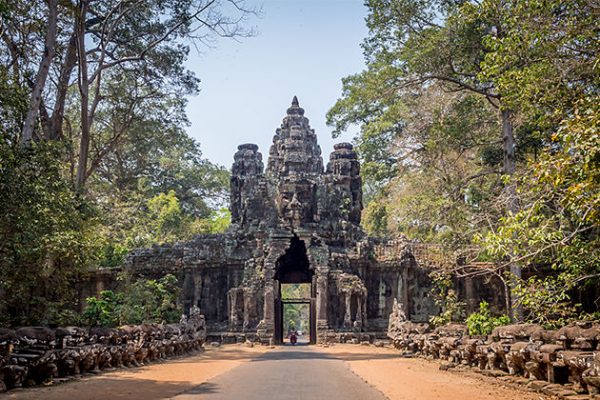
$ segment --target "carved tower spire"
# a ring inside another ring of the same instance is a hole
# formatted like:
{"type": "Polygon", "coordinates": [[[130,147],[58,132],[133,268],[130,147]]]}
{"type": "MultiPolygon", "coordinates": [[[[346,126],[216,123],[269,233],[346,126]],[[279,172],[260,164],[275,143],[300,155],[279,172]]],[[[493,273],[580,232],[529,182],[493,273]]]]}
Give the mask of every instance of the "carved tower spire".
{"type": "Polygon", "coordinates": [[[286,116],[284,117],[280,128],[276,130],[272,145],[270,149],[266,174],[275,179],[280,179],[286,176],[294,175],[307,176],[316,176],[322,174],[323,170],[323,161],[321,155],[321,150],[317,142],[317,138],[314,131],[309,124],[309,119],[304,116],[304,109],[300,107],[297,97],[295,95],[290,106],[287,110],[286,116]]]}
{"type": "Polygon", "coordinates": [[[323,173],[323,162],[320,149],[314,130],[310,127],[308,118],[304,117],[304,109],[300,107],[297,97],[295,95],[291,105],[288,109],[280,127],[276,131],[270,151],[266,172],[267,179],[276,187],[276,203],[279,220],[289,227],[298,227],[305,224],[314,222],[316,209],[316,188],[320,177],[323,173]]]}

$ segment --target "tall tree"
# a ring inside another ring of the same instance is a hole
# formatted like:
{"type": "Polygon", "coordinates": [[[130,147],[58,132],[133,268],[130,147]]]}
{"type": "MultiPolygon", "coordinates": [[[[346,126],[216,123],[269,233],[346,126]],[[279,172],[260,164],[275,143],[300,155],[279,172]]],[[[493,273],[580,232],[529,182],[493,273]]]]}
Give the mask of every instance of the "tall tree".
{"type": "Polygon", "coordinates": [[[70,122],[71,133],[75,133],[78,140],[77,165],[75,173],[75,186],[82,189],[90,175],[89,156],[96,114],[111,90],[104,80],[114,81],[113,77],[125,76],[136,77],[125,81],[135,85],[129,89],[144,87],[146,92],[158,90],[176,92],[181,96],[197,92],[198,79],[183,66],[191,46],[202,46],[210,43],[214,36],[233,37],[252,35],[251,31],[242,25],[253,10],[246,7],[244,0],[230,0],[222,2],[211,0],[128,1],[112,0],[103,1],[81,0],[59,4],[54,0],[49,0],[48,7],[42,0],[36,0],[28,7],[19,4],[13,8],[10,19],[3,16],[1,34],[2,60],[12,67],[7,71],[15,81],[26,82],[33,90],[21,141],[27,142],[36,136],[42,139],[62,139],[65,122],[70,122]],[[81,109],[77,121],[64,121],[66,105],[74,99],[81,109]],[[35,79],[29,79],[30,71],[38,71],[35,79]],[[78,86],[78,92],[69,89],[74,85],[78,86]],[[35,43],[46,43],[42,47],[35,43]]]}
{"type": "Polygon", "coordinates": [[[35,125],[41,104],[42,100],[42,95],[54,56],[57,32],[58,16],[58,0],[48,0],[48,10],[47,27],[45,37],[43,54],[39,64],[39,67],[33,83],[31,98],[23,129],[22,138],[24,145],[28,145],[33,139],[35,125]]]}
{"type": "MultiPolygon", "coordinates": [[[[369,0],[367,4],[369,11],[367,22],[369,37],[364,41],[363,46],[367,67],[366,71],[345,81],[343,90],[346,98],[338,102],[328,114],[328,122],[336,127],[334,133],[338,133],[350,123],[362,121],[356,113],[357,108],[368,112],[374,108],[384,106],[383,116],[396,109],[394,104],[400,101],[400,95],[416,86],[424,87],[435,81],[450,91],[466,91],[483,96],[493,106],[499,110],[501,118],[501,134],[503,153],[503,173],[510,176],[516,171],[513,111],[502,102],[502,94],[491,80],[481,75],[481,64],[488,50],[484,41],[490,36],[503,38],[505,29],[499,13],[491,13],[486,15],[478,14],[478,5],[468,2],[449,2],[441,0],[369,0]],[[362,86],[365,81],[367,86],[375,86],[376,90],[369,90],[370,97],[353,98],[347,95],[353,92],[352,85],[362,86]],[[370,104],[365,106],[356,106],[357,102],[370,104]]],[[[518,210],[515,186],[511,183],[505,186],[505,205],[507,212],[515,214],[518,210]]],[[[521,267],[511,262],[510,271],[516,278],[521,278],[521,267]]],[[[382,130],[376,127],[376,133],[363,130],[362,136],[379,136],[382,130]]],[[[513,309],[519,319],[519,308],[513,298],[513,309]]],[[[402,126],[396,123],[396,131],[401,133],[402,126]]],[[[499,1],[493,4],[501,9],[503,4],[499,1]]],[[[382,131],[389,131],[389,126],[382,131]]]]}
{"type": "MultiPolygon", "coordinates": [[[[90,133],[97,111],[105,96],[103,78],[114,70],[118,73],[136,74],[150,90],[162,87],[180,87],[184,94],[196,91],[197,81],[189,71],[185,71],[182,65],[188,51],[187,47],[181,45],[179,41],[187,39],[201,43],[208,38],[208,32],[230,37],[247,34],[238,23],[239,17],[226,16],[218,9],[218,3],[213,0],[182,1],[178,0],[163,2],[125,3],[118,1],[95,5],[85,0],[80,1],[81,16],[77,28],[78,45],[79,83],[81,94],[81,138],[76,181],[77,187],[83,187],[87,179],[90,133]],[[85,24],[89,17],[100,19],[97,27],[87,30],[85,24]],[[85,50],[85,38],[87,33],[94,44],[91,48],[85,50]],[[88,93],[89,86],[94,88],[93,94],[88,93]],[[89,60],[91,69],[86,68],[89,60]]],[[[243,8],[243,1],[229,0],[242,19],[248,11],[243,8]]]]}
{"type": "MultiPolygon", "coordinates": [[[[384,189],[385,195],[369,203],[367,210],[376,210],[383,204],[382,222],[391,234],[408,234],[414,238],[446,244],[456,248],[471,244],[473,235],[487,228],[498,216],[498,211],[494,204],[500,186],[501,162],[497,136],[498,124],[495,112],[484,99],[464,92],[447,93],[437,85],[433,85],[422,91],[417,91],[403,99],[403,110],[398,116],[403,121],[402,134],[391,143],[397,160],[396,175],[384,189]]],[[[367,215],[365,221],[369,224],[380,224],[367,215]]]]}
{"type": "MultiPolygon", "coordinates": [[[[394,137],[405,137],[407,114],[402,112],[412,97],[420,95],[435,82],[448,92],[466,92],[483,97],[499,113],[498,137],[502,144],[502,171],[506,177],[503,197],[506,219],[519,215],[517,180],[512,178],[517,170],[517,150],[545,146],[552,148],[549,138],[560,121],[573,112],[577,100],[587,93],[597,93],[597,24],[592,5],[583,0],[566,4],[556,1],[494,0],[453,2],[430,0],[372,0],[367,2],[369,37],[365,39],[363,46],[367,67],[362,73],[343,79],[343,96],[328,113],[328,122],[334,126],[334,136],[356,122],[362,127],[358,139],[359,149],[367,163],[376,163],[378,157],[383,156],[379,166],[392,177],[405,161],[394,152],[394,137]]],[[[522,260],[519,254],[503,253],[509,259],[510,271],[518,279],[522,272],[516,260],[522,260]]],[[[519,302],[515,295],[512,299],[512,307],[519,315],[519,302]]],[[[522,152],[520,160],[527,160],[527,154],[522,152]]],[[[381,176],[373,175],[374,179],[381,181],[381,176]]]]}
{"type": "Polygon", "coordinates": [[[205,230],[223,230],[227,224],[227,214],[216,213],[228,178],[225,170],[203,159],[197,143],[186,134],[185,95],[197,93],[198,79],[184,66],[190,47],[207,45],[216,36],[237,36],[251,34],[244,27],[246,17],[252,13],[240,0],[181,0],[123,1],[119,0],[23,1],[0,0],[0,202],[4,208],[0,218],[0,324],[74,323],[59,316],[78,303],[71,282],[93,267],[118,265],[128,247],[127,239],[139,232],[151,234],[132,244],[143,245],[186,237],[205,230]]]}

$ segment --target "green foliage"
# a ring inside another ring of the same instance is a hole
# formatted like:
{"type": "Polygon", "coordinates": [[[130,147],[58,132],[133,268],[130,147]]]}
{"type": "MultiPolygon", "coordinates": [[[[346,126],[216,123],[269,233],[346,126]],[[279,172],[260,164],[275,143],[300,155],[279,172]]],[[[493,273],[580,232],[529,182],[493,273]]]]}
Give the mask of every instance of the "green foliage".
{"type": "MultiPolygon", "coordinates": [[[[132,208],[133,199],[120,204],[116,208],[114,213],[108,217],[114,221],[107,221],[107,230],[106,234],[109,238],[103,252],[103,257],[100,265],[104,267],[115,267],[120,265],[125,255],[132,249],[147,246],[154,244],[170,243],[180,240],[190,239],[193,235],[205,233],[222,233],[227,229],[230,223],[230,215],[228,210],[223,208],[211,211],[206,217],[194,217],[185,213],[174,191],[166,193],[160,193],[152,197],[136,208],[132,208]],[[122,218],[123,224],[118,220],[122,218]]],[[[138,192],[138,201],[142,200],[138,192]]]]}
{"type": "Polygon", "coordinates": [[[297,299],[301,298],[305,299],[311,297],[311,285],[307,283],[308,284],[281,284],[281,299],[297,299]]]}
{"type": "Polygon", "coordinates": [[[435,303],[439,307],[440,311],[439,314],[431,317],[429,322],[434,326],[439,326],[454,322],[461,322],[464,318],[465,303],[459,300],[457,294],[453,288],[453,283],[450,274],[443,271],[435,271],[430,274],[433,285],[431,295],[435,303]]]}
{"type": "MultiPolygon", "coordinates": [[[[361,129],[355,140],[363,165],[367,201],[363,223],[370,234],[400,234],[426,241],[442,243],[455,248],[472,243],[481,244],[486,259],[497,262],[501,267],[538,268],[552,277],[521,281],[513,295],[520,296],[529,320],[555,325],[575,315],[568,293],[596,284],[600,275],[600,201],[599,66],[598,25],[593,3],[583,0],[569,2],[517,0],[479,2],[431,0],[367,0],[369,36],[363,42],[366,70],[343,79],[342,95],[326,116],[336,136],[356,124],[361,129]],[[508,153],[501,145],[500,111],[509,116],[515,135],[516,172],[508,153]]],[[[583,299],[582,309],[592,311],[598,307],[598,299],[583,299]]],[[[453,318],[443,313],[440,319],[448,321],[453,318]]]]}
{"type": "Polygon", "coordinates": [[[168,106],[152,105],[147,113],[153,117],[140,121],[128,131],[126,138],[112,153],[108,154],[98,166],[98,175],[93,175],[88,184],[88,192],[96,197],[104,227],[102,231],[106,241],[102,266],[111,267],[120,265],[123,257],[130,249],[191,238],[194,234],[223,232],[227,228],[230,219],[222,207],[229,180],[228,172],[202,158],[198,145],[177,124],[185,122],[185,117],[176,115],[173,120],[168,118],[168,106]]]}
{"type": "Polygon", "coordinates": [[[195,220],[191,228],[194,233],[224,233],[230,225],[231,221],[231,214],[228,208],[221,208],[220,209],[212,211],[208,217],[195,220]]]}
{"type": "Polygon", "coordinates": [[[173,190],[166,193],[160,193],[147,201],[148,232],[155,232],[156,237],[161,238],[164,242],[172,241],[175,237],[175,233],[179,232],[182,228],[183,218],[179,202],[173,190]]]}
{"type": "Polygon", "coordinates": [[[519,304],[523,307],[526,321],[540,324],[549,329],[555,329],[565,325],[571,320],[578,319],[579,309],[579,305],[574,305],[568,293],[575,285],[573,277],[568,274],[561,274],[556,277],[551,276],[542,278],[534,276],[526,280],[519,281],[514,291],[519,300],[519,304]]]}
{"type": "Polygon", "coordinates": [[[114,327],[120,325],[121,320],[120,315],[120,309],[123,303],[123,293],[115,293],[110,290],[105,290],[100,292],[99,298],[93,297],[86,298],[86,307],[82,316],[89,326],[95,326],[114,327]]]}
{"type": "Polygon", "coordinates": [[[177,304],[178,293],[177,280],[174,275],[168,274],[158,280],[140,278],[134,279],[126,275],[120,275],[120,289],[116,292],[108,290],[100,292],[100,298],[90,297],[85,300],[87,304],[83,316],[84,321],[90,326],[100,326],[113,327],[125,324],[156,323],[172,323],[178,321],[181,314],[181,309],[177,304]]]}
{"type": "Polygon", "coordinates": [[[2,209],[0,216],[0,293],[6,293],[0,306],[1,325],[19,325],[39,323],[55,323],[52,317],[60,309],[77,307],[77,296],[73,282],[81,279],[88,267],[96,262],[101,240],[97,235],[98,220],[87,202],[71,191],[69,182],[61,177],[60,145],[41,143],[25,149],[0,142],[0,202],[2,209]]]}
{"type": "MultiPolygon", "coordinates": [[[[135,107],[140,110],[140,115],[126,127],[117,145],[102,157],[97,166],[97,174],[93,175],[88,183],[88,190],[95,196],[109,204],[117,202],[133,207],[147,206],[139,202],[146,202],[154,196],[174,191],[183,214],[195,218],[205,218],[214,209],[222,205],[226,197],[229,180],[229,173],[225,168],[215,165],[204,159],[198,143],[188,136],[184,129],[188,122],[185,112],[185,101],[171,94],[154,91],[135,107]]],[[[110,145],[114,135],[113,131],[103,125],[95,127],[98,146],[110,145]]],[[[105,117],[110,122],[108,126],[121,124],[121,118],[109,108],[105,117]]],[[[121,99],[120,92],[115,94],[117,102],[121,99]]]]}
{"type": "Polygon", "coordinates": [[[594,5],[584,0],[574,0],[566,2],[558,0],[510,0],[500,5],[492,1],[483,2],[472,14],[472,19],[499,20],[502,25],[502,34],[489,32],[482,38],[487,52],[481,64],[480,78],[491,81],[498,89],[507,107],[517,110],[547,138],[561,120],[573,110],[575,104],[590,93],[597,93],[600,82],[598,71],[598,23],[594,5]]]}
{"type": "MultiPolygon", "coordinates": [[[[288,330],[309,330],[309,308],[308,304],[285,304],[284,309],[284,326],[287,326],[288,330]]],[[[311,284],[281,284],[281,299],[297,299],[302,298],[306,299],[311,297],[311,284]]]]}
{"type": "MultiPolygon", "coordinates": [[[[58,2],[55,54],[48,68],[40,68],[48,22],[48,3],[43,1],[16,2],[0,0],[0,22],[3,39],[0,43],[0,255],[0,325],[49,324],[75,323],[79,317],[72,311],[78,308],[77,284],[91,267],[118,267],[127,253],[135,247],[189,238],[196,233],[223,231],[229,223],[226,213],[215,211],[223,207],[229,180],[228,170],[204,160],[198,143],[187,134],[186,96],[197,93],[199,80],[184,65],[191,43],[199,43],[216,33],[232,37],[250,34],[241,24],[252,11],[243,2],[151,1],[141,3],[89,2],[76,13],[69,2],[58,2]],[[74,30],[76,17],[86,20],[84,37],[89,83],[89,108],[82,110],[83,77],[75,79],[82,64],[74,38],[79,37],[74,30]],[[37,70],[48,72],[39,107],[30,103],[37,70]],[[22,131],[28,110],[37,112],[31,146],[22,140],[22,131]],[[89,147],[83,135],[84,127],[89,127],[89,147]],[[84,182],[75,178],[81,171],[84,182]]],[[[154,306],[164,318],[172,319],[170,302],[162,291],[171,283],[159,281],[143,285],[133,281],[129,294],[118,307],[131,320],[160,318],[147,310],[154,306]],[[127,302],[136,292],[166,300],[161,304],[145,305],[142,294],[136,306],[127,302]]],[[[94,305],[98,319],[104,315],[100,311],[116,300],[104,295],[94,305]]]]}
{"type": "Polygon", "coordinates": [[[125,257],[130,250],[126,247],[118,243],[110,242],[104,246],[102,250],[102,254],[99,262],[99,266],[103,268],[112,268],[117,267],[121,265],[125,257]]]}
{"type": "Polygon", "coordinates": [[[158,323],[164,322],[171,323],[178,321],[182,312],[181,308],[177,304],[177,299],[179,295],[179,290],[176,277],[170,274],[168,274],[158,280],[140,278],[133,281],[129,278],[125,278],[122,285],[124,296],[124,301],[121,310],[121,324],[128,323],[126,324],[149,323],[151,322],[158,323]]]}
{"type": "MultiPolygon", "coordinates": [[[[359,153],[365,162],[369,156],[382,167],[389,159],[395,166],[382,177],[367,166],[361,170],[367,186],[366,204],[363,223],[369,233],[382,236],[403,234],[423,240],[442,242],[458,246],[470,243],[474,231],[486,228],[491,217],[497,210],[493,203],[501,185],[498,162],[484,156],[493,150],[501,152],[496,140],[499,128],[497,116],[489,104],[483,98],[462,93],[448,93],[438,84],[426,88],[395,92],[395,97],[389,99],[384,111],[360,116],[361,133],[357,139],[359,153]],[[397,126],[391,131],[379,129],[387,125],[382,119],[397,120],[397,126]],[[376,136],[386,137],[384,141],[371,141],[376,136]]],[[[351,108],[357,106],[344,99],[328,113],[330,118],[347,118],[351,108]]],[[[367,103],[380,101],[376,98],[352,98],[356,102],[367,103]]],[[[364,84],[356,80],[353,84],[364,84]]],[[[370,80],[365,84],[374,84],[370,80]]]]}
{"type": "Polygon", "coordinates": [[[284,326],[287,326],[287,330],[307,330],[309,322],[309,308],[307,304],[284,304],[284,326]]]}
{"type": "Polygon", "coordinates": [[[493,329],[499,326],[507,325],[511,323],[510,319],[507,315],[502,315],[495,317],[491,315],[489,305],[485,300],[479,303],[479,312],[473,313],[467,317],[466,322],[468,330],[470,335],[488,335],[492,333],[493,329]]]}
{"type": "Polygon", "coordinates": [[[553,270],[552,276],[545,278],[533,277],[518,284],[517,291],[522,300],[528,320],[550,325],[559,325],[576,314],[567,292],[597,282],[600,275],[600,240],[598,234],[600,227],[600,116],[598,101],[580,102],[573,115],[563,121],[553,136],[554,151],[545,153],[526,171],[515,178],[519,186],[518,194],[521,202],[521,212],[501,218],[498,229],[480,237],[481,242],[489,253],[498,258],[506,258],[511,254],[517,254],[522,261],[537,265],[545,265],[553,270]]]}
{"type": "Polygon", "coordinates": [[[3,18],[7,16],[9,9],[10,11],[10,6],[3,0],[1,0],[0,3],[0,16],[4,17],[3,18]]]}
{"type": "MultiPolygon", "coordinates": [[[[18,136],[14,135],[14,132],[19,132],[23,123],[27,109],[27,90],[18,83],[10,79],[8,71],[4,65],[0,65],[0,141],[5,145],[16,146],[18,140],[18,136]]],[[[2,163],[3,158],[0,158],[0,163],[2,163]]]]}
{"type": "Polygon", "coordinates": [[[387,205],[383,196],[379,196],[368,202],[363,211],[363,225],[369,235],[376,237],[384,237],[388,232],[388,216],[387,205]]]}
{"type": "Polygon", "coordinates": [[[73,282],[82,279],[88,267],[97,261],[97,252],[102,244],[95,232],[99,225],[96,214],[88,201],[73,193],[69,181],[65,178],[62,157],[66,147],[59,143],[38,143],[24,149],[19,145],[20,133],[27,109],[29,97],[29,88],[12,77],[11,71],[0,65],[0,203],[1,207],[0,218],[0,326],[14,326],[32,324],[60,324],[77,322],[77,316],[73,310],[77,308],[78,298],[73,282]]]}

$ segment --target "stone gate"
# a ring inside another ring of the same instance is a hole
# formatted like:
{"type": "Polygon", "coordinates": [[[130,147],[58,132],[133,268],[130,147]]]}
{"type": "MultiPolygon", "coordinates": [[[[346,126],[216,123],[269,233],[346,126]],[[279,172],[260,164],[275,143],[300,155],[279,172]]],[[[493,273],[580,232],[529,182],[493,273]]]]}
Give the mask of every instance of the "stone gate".
{"type": "MultiPolygon", "coordinates": [[[[411,320],[424,321],[438,310],[429,296],[429,280],[426,267],[415,260],[410,242],[401,240],[385,240],[368,238],[359,226],[363,204],[359,161],[351,143],[337,143],[325,167],[316,135],[295,96],[280,127],[276,131],[265,168],[257,144],[243,144],[238,146],[231,172],[231,205],[232,223],[227,233],[214,235],[201,235],[188,242],[183,242],[134,251],[126,260],[126,266],[138,274],[154,276],[175,272],[182,280],[182,300],[185,310],[197,305],[205,316],[208,330],[214,334],[246,337],[255,335],[264,340],[281,341],[280,283],[310,283],[315,332],[320,341],[329,334],[384,334],[395,298],[401,303],[405,313],[411,320]]],[[[473,281],[460,283],[459,290],[470,297],[474,297],[473,281]]]]}

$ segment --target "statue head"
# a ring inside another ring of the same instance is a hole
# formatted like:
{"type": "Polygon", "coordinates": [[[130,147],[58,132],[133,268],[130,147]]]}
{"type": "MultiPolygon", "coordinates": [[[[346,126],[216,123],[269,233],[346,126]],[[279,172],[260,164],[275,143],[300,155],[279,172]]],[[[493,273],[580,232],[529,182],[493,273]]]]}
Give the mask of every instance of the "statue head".
{"type": "Polygon", "coordinates": [[[314,211],[314,189],[312,184],[308,181],[300,179],[296,180],[286,179],[280,183],[278,188],[277,207],[279,217],[287,222],[293,227],[297,227],[306,222],[312,222],[314,211]]]}

